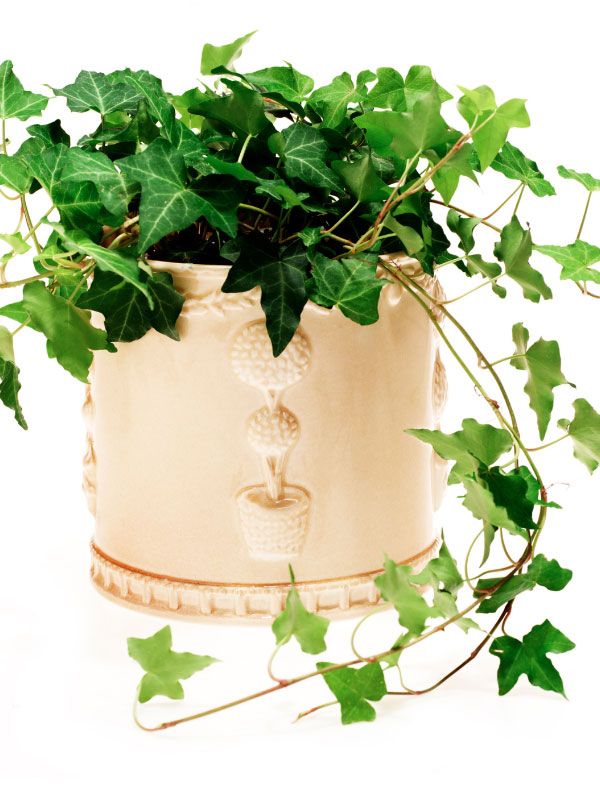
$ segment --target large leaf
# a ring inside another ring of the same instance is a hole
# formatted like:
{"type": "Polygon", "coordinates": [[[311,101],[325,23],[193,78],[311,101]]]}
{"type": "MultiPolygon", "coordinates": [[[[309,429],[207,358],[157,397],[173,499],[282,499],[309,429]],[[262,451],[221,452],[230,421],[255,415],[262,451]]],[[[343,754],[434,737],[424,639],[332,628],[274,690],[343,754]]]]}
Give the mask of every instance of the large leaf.
{"type": "Polygon", "coordinates": [[[19,393],[21,386],[19,379],[19,369],[15,362],[12,334],[4,327],[0,325],[0,400],[5,406],[13,411],[16,420],[23,429],[28,429],[19,400],[19,393]]]}
{"type": "Polygon", "coordinates": [[[514,127],[528,127],[531,123],[525,107],[525,101],[521,99],[512,99],[497,107],[493,91],[488,86],[482,86],[472,90],[461,88],[464,93],[458,103],[458,109],[473,130],[483,125],[478,131],[474,133],[472,139],[479,159],[481,172],[488,168],[505,142],[510,129],[514,127]]]}
{"type": "Polygon", "coordinates": [[[253,31],[239,38],[228,44],[217,46],[210,44],[205,44],[202,51],[201,62],[201,72],[205,75],[211,75],[216,68],[223,67],[228,70],[233,67],[235,62],[242,52],[244,46],[249,39],[257,32],[253,31]]]}
{"type": "Polygon", "coordinates": [[[527,158],[519,149],[508,142],[506,142],[491,164],[492,169],[500,172],[510,179],[517,180],[524,184],[537,196],[542,197],[556,194],[554,187],[546,180],[535,162],[527,158]]]}
{"type": "Polygon", "coordinates": [[[527,531],[537,527],[532,515],[539,492],[532,494],[533,477],[524,466],[505,472],[497,467],[479,469],[477,474],[471,478],[466,477],[461,480],[467,492],[462,503],[474,516],[485,524],[504,529],[528,539],[527,531]]]}
{"type": "Polygon", "coordinates": [[[226,293],[246,292],[260,285],[261,291],[261,305],[265,314],[267,330],[272,344],[273,354],[276,358],[285,348],[293,336],[299,324],[301,312],[307,300],[305,282],[308,263],[305,249],[302,243],[295,243],[282,248],[270,242],[264,237],[243,237],[240,242],[240,251],[222,287],[222,291],[226,293]]]}
{"type": "Polygon", "coordinates": [[[179,340],[176,323],[184,303],[184,298],[173,286],[172,275],[165,273],[157,273],[151,276],[142,275],[145,282],[145,292],[140,291],[131,283],[112,272],[97,271],[90,287],[77,301],[79,307],[97,311],[103,314],[106,332],[110,341],[133,341],[139,339],[152,328],[172,339],[179,340]]]}
{"type": "Polygon", "coordinates": [[[262,91],[268,94],[273,93],[281,95],[285,100],[300,104],[313,89],[314,83],[312,79],[296,70],[289,64],[284,66],[269,67],[258,71],[244,74],[245,79],[255,85],[262,91]]]}
{"type": "Polygon", "coordinates": [[[440,114],[440,101],[436,92],[432,91],[415,102],[413,108],[406,112],[379,111],[368,112],[356,118],[355,122],[360,127],[365,129],[368,142],[373,149],[382,156],[394,156],[400,159],[412,158],[425,150],[439,146],[447,140],[449,135],[449,127],[440,114]]]}
{"type": "Polygon", "coordinates": [[[571,169],[569,169],[561,165],[557,170],[559,175],[564,178],[576,180],[579,183],[589,192],[600,191],[600,179],[594,177],[588,173],[581,173],[571,169]]]}
{"type": "Polygon", "coordinates": [[[198,655],[187,652],[176,652],[172,650],[172,635],[170,626],[166,626],[151,636],[145,639],[129,637],[127,641],[129,656],[138,662],[145,673],[139,685],[137,698],[140,703],[145,703],[155,696],[160,695],[173,699],[183,699],[184,691],[180,681],[188,678],[218,661],[210,656],[198,655]]]}
{"type": "Polygon", "coordinates": [[[48,101],[47,97],[24,90],[22,84],[14,74],[12,61],[6,60],[0,64],[0,119],[16,118],[24,121],[31,117],[40,115],[46,107],[48,101]]]}
{"type": "Polygon", "coordinates": [[[106,209],[120,219],[124,219],[128,209],[128,205],[134,193],[128,184],[122,172],[117,171],[113,163],[104,153],[97,151],[92,152],[78,148],[72,148],[67,151],[61,175],[62,180],[78,182],[88,181],[95,186],[106,209]]]}
{"type": "Polygon", "coordinates": [[[561,280],[572,280],[576,282],[589,281],[600,283],[600,270],[590,268],[600,261],[600,248],[579,239],[573,243],[565,246],[551,245],[536,245],[535,249],[551,258],[563,267],[560,276],[561,280]]]}
{"type": "Polygon", "coordinates": [[[297,178],[310,185],[326,189],[335,189],[339,187],[338,177],[326,163],[326,158],[328,147],[323,135],[317,130],[300,122],[290,126],[283,131],[284,146],[282,154],[284,161],[284,168],[288,178],[297,178]]]}
{"type": "Polygon", "coordinates": [[[74,83],[65,86],[61,89],[53,88],[54,95],[66,97],[69,109],[74,112],[84,112],[90,110],[95,110],[104,116],[118,109],[134,110],[142,96],[136,88],[123,82],[114,83],[106,74],[84,70],[78,74],[74,83]]]}
{"type": "Polygon", "coordinates": [[[524,636],[522,641],[510,636],[502,636],[494,639],[489,652],[499,657],[498,680],[499,694],[504,695],[514,687],[521,675],[526,675],[532,685],[564,695],[564,685],[561,677],[547,654],[552,653],[559,654],[572,650],[576,645],[546,619],[542,624],[534,626],[529,633],[524,636]]]}
{"type": "Polygon", "coordinates": [[[390,189],[379,176],[374,166],[371,155],[367,155],[353,162],[343,161],[334,161],[331,165],[335,172],[340,176],[351,193],[355,197],[361,202],[376,202],[384,200],[390,195],[390,189]]]}
{"type": "Polygon", "coordinates": [[[90,314],[57,294],[52,294],[41,281],[25,285],[23,291],[24,308],[30,315],[33,325],[45,335],[51,348],[52,353],[63,367],[79,380],[87,382],[94,350],[106,350],[114,352],[116,348],[109,342],[105,332],[90,325],[90,314]]]}
{"type": "Polygon", "coordinates": [[[31,176],[24,160],[16,156],[8,156],[0,153],[0,184],[9,188],[21,194],[28,192],[31,182],[31,176]]]}
{"type": "MultiPolygon", "coordinates": [[[[342,724],[350,724],[363,721],[373,721],[376,716],[376,711],[368,701],[375,702],[380,700],[388,693],[382,668],[379,663],[373,662],[357,669],[346,667],[323,673],[322,677],[340,704],[342,724]]],[[[317,669],[322,670],[335,665],[328,662],[317,662],[317,669]]]]}
{"type": "MultiPolygon", "coordinates": [[[[183,156],[171,145],[163,139],[156,139],[141,153],[122,159],[118,162],[128,181],[138,183],[141,187],[139,252],[143,253],[167,234],[184,229],[203,215],[214,227],[222,227],[224,217],[208,202],[196,194],[187,187],[187,174],[183,156]]],[[[232,234],[231,229],[227,226],[227,233],[232,234]]]]}
{"type": "Polygon", "coordinates": [[[516,216],[513,216],[512,220],[502,229],[500,242],[495,243],[494,255],[505,264],[506,274],[518,283],[522,288],[525,298],[534,302],[539,302],[540,298],[551,299],[552,293],[541,273],[533,268],[529,262],[533,248],[530,230],[522,228],[516,216]]]}
{"type": "Polygon", "coordinates": [[[450,482],[455,483],[459,481],[464,477],[473,475],[481,464],[489,467],[496,462],[502,454],[508,452],[512,445],[512,438],[508,432],[487,424],[482,424],[471,418],[462,421],[462,429],[451,434],[447,434],[437,430],[419,429],[406,429],[407,433],[432,446],[435,451],[441,458],[456,462],[450,476],[450,482]]]}
{"type": "Polygon", "coordinates": [[[511,365],[517,369],[527,371],[528,379],[525,385],[525,391],[529,398],[531,408],[535,412],[540,436],[543,440],[546,433],[554,404],[553,390],[558,386],[569,383],[561,371],[561,360],[559,346],[557,341],[540,339],[528,348],[529,333],[522,323],[518,323],[513,326],[512,333],[516,349],[516,357],[511,360],[511,365]]]}
{"type": "Polygon", "coordinates": [[[553,591],[560,591],[568,584],[572,577],[572,571],[561,567],[555,559],[549,560],[541,554],[537,554],[534,558],[525,573],[512,576],[502,582],[502,578],[483,578],[478,581],[474,594],[476,598],[497,584],[501,584],[490,596],[483,600],[477,609],[478,613],[494,613],[502,606],[523,592],[531,590],[537,586],[541,586],[553,591]]]}
{"type": "Polygon", "coordinates": [[[362,325],[374,324],[379,318],[378,304],[381,291],[387,281],[376,277],[377,256],[372,254],[362,254],[337,260],[330,259],[318,252],[314,259],[312,275],[314,282],[314,289],[311,293],[311,299],[320,305],[327,307],[337,306],[345,316],[362,325]]]}
{"type": "Polygon", "coordinates": [[[201,101],[191,105],[189,111],[193,114],[202,116],[217,122],[223,123],[230,127],[241,137],[255,136],[271,126],[271,124],[265,115],[264,101],[260,93],[239,83],[226,81],[230,91],[227,95],[213,97],[203,96],[201,101]]]}
{"type": "Polygon", "coordinates": [[[574,418],[570,423],[564,419],[558,423],[568,431],[573,443],[575,457],[585,465],[592,474],[600,463],[600,415],[587,400],[580,398],[574,401],[573,405],[575,412],[574,418]]]}

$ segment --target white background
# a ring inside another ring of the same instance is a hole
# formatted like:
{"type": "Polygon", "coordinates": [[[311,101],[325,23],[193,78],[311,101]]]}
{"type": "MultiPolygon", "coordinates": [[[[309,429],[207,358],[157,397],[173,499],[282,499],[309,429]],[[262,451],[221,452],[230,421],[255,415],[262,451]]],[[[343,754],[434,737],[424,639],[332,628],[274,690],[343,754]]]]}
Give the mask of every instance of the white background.
{"type": "MultiPolygon", "coordinates": [[[[95,594],[88,581],[88,542],[93,529],[79,486],[84,433],[80,415],[83,389],[55,363],[46,360],[42,340],[26,330],[17,337],[17,356],[22,366],[23,402],[31,431],[21,432],[6,411],[0,415],[1,566],[0,591],[0,786],[11,799],[58,794],[66,798],[176,795],[265,797],[406,795],[487,796],[564,796],[579,781],[596,783],[592,744],[598,711],[596,654],[596,565],[598,561],[598,481],[570,458],[569,444],[560,444],[541,461],[552,495],[566,510],[552,514],[541,550],[576,572],[570,587],[559,597],[540,588],[517,604],[508,630],[518,637],[546,617],[578,643],[575,652],[556,657],[570,700],[530,687],[524,678],[508,697],[496,696],[496,658],[486,654],[431,696],[383,700],[375,723],[341,728],[335,707],[291,726],[296,712],[330,698],[323,683],[311,682],[222,715],[161,734],[145,734],[134,728],[129,711],[140,670],[126,655],[126,636],[152,634],[162,621],[115,606],[95,594]]],[[[81,68],[109,71],[124,66],[150,69],[173,91],[190,88],[198,76],[201,44],[221,44],[257,27],[259,31],[239,65],[246,70],[288,61],[323,83],[342,71],[392,65],[405,73],[411,64],[429,63],[443,86],[491,84],[499,99],[527,97],[533,128],[515,131],[510,139],[535,160],[560,191],[558,198],[524,198],[520,219],[531,221],[537,243],[566,243],[574,239],[585,198],[583,189],[556,176],[557,163],[600,175],[598,150],[597,23],[593,3],[464,2],[290,3],[253,2],[130,4],[105,0],[102,4],[14,3],[3,6],[0,60],[10,57],[27,89],[70,83],[81,68]]],[[[560,338],[565,374],[596,407],[600,407],[597,346],[600,303],[582,298],[574,286],[558,283],[558,267],[540,258],[538,263],[561,299],[535,307],[512,288],[504,304],[483,290],[464,302],[461,314],[494,359],[511,353],[510,324],[527,318],[533,337],[560,338]]],[[[165,718],[266,686],[265,664],[273,642],[269,628],[173,622],[176,649],[212,654],[224,661],[186,683],[187,704],[144,709],[148,719],[165,718]]],[[[438,637],[441,642],[412,650],[407,677],[413,686],[425,686],[471,651],[479,637],[452,631],[438,637]]],[[[453,367],[451,397],[445,427],[452,431],[464,416],[490,419],[484,404],[453,367]]],[[[456,199],[476,213],[487,213],[511,188],[502,178],[485,176],[482,197],[466,186],[456,199]]],[[[448,502],[442,518],[451,548],[461,555],[474,529],[473,519],[448,502]]],[[[394,615],[384,612],[365,631],[363,648],[380,649],[394,632],[394,615]]],[[[331,660],[348,658],[349,621],[331,626],[331,660]]],[[[278,663],[281,672],[310,669],[312,660],[291,646],[278,663]]],[[[599,244],[600,198],[594,198],[584,237],[599,244]]],[[[569,414],[570,389],[557,390],[560,417],[569,414]]],[[[521,405],[528,442],[536,441],[530,410],[521,405]]],[[[94,124],[93,112],[70,125],[74,133],[94,124]]],[[[53,100],[46,121],[63,112],[63,100],[53,100]]],[[[12,229],[13,210],[0,212],[3,229],[12,229]]],[[[522,384],[521,374],[502,366],[515,388],[522,384]]],[[[460,282],[449,276],[448,293],[460,291],[460,282]]]]}

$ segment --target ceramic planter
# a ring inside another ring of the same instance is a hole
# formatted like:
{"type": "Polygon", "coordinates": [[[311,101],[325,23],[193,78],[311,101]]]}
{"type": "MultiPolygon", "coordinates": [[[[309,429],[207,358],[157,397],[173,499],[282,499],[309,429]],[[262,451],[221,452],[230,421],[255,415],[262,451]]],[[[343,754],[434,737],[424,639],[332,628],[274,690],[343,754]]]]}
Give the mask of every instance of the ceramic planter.
{"type": "MultiPolygon", "coordinates": [[[[446,473],[429,448],[403,432],[407,428],[436,426],[447,390],[435,330],[422,309],[397,286],[387,285],[381,293],[379,322],[363,328],[334,310],[308,303],[294,339],[279,358],[273,359],[260,305],[260,291],[233,296],[220,293],[227,267],[155,263],[153,268],[169,270],[186,300],[179,324],[180,343],[152,331],[137,342],[120,344],[116,354],[97,353],[86,404],[89,435],[84,484],[97,523],[92,548],[92,576],[96,587],[113,598],[157,612],[200,617],[269,618],[281,611],[289,585],[288,563],[293,566],[299,590],[308,609],[329,612],[359,610],[379,600],[372,578],[380,571],[384,555],[419,568],[437,551],[433,513],[443,490],[446,473]]],[[[412,259],[399,258],[396,263],[438,297],[442,289],[412,259]]]]}

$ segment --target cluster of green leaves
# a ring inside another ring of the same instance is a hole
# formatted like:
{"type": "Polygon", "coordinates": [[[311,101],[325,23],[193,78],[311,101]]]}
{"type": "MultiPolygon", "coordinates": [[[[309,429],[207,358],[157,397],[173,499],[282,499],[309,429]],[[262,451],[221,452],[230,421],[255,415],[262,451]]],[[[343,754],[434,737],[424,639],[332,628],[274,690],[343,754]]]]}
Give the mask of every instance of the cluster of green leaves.
{"type": "MultiPolygon", "coordinates": [[[[250,34],[224,46],[205,45],[201,71],[216,85],[200,84],[177,96],[169,93],[158,78],[144,70],[121,69],[107,74],[83,70],[71,84],[52,90],[73,113],[96,112],[99,124],[74,144],[58,120],[28,125],[28,138],[10,155],[4,136],[0,153],[0,184],[21,198],[44,190],[50,197],[55,222],[44,247],[37,244],[42,229],[1,235],[10,249],[0,257],[1,268],[36,244],[34,263],[40,283],[24,293],[23,301],[0,308],[1,314],[46,334],[50,354],[80,380],[86,380],[92,350],[139,338],[152,328],[174,339],[182,299],[167,276],[153,274],[147,258],[233,264],[222,291],[241,292],[259,286],[274,355],[281,353],[295,332],[307,300],[333,307],[363,326],[377,322],[379,298],[384,282],[376,271],[380,256],[404,250],[418,259],[427,273],[449,259],[468,276],[484,274],[500,297],[507,293],[497,279],[506,276],[519,284],[526,298],[536,302],[552,295],[543,275],[529,263],[534,248],[562,264],[562,279],[598,282],[600,249],[579,239],[569,246],[533,245],[530,232],[515,217],[502,229],[493,262],[475,252],[474,231],[481,221],[450,211],[446,229],[433,219],[429,181],[448,205],[463,178],[473,181],[490,167],[543,198],[556,192],[534,163],[506,139],[511,129],[530,125],[524,101],[517,98],[498,104],[491,88],[460,89],[457,104],[468,129],[460,131],[447,124],[442,108],[453,96],[436,82],[427,66],[412,66],[405,75],[390,67],[361,71],[355,78],[344,72],[322,87],[289,64],[240,74],[233,66],[250,34]],[[93,329],[88,311],[102,313],[106,335],[93,329]],[[464,259],[449,254],[451,235],[457,235],[464,259]]],[[[2,122],[27,121],[58,101],[23,89],[8,60],[0,66],[0,117],[2,122]]],[[[597,191],[600,180],[560,167],[561,176],[579,181],[590,192],[597,191]]],[[[17,384],[9,375],[1,397],[14,398],[17,384]]]]}

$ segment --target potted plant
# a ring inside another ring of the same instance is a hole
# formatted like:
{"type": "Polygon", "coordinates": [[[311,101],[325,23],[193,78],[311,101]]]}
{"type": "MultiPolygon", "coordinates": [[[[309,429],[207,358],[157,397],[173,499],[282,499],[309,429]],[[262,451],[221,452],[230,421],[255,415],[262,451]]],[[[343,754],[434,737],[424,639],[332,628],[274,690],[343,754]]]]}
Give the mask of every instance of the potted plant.
{"type": "MultiPolygon", "coordinates": [[[[400,628],[387,651],[364,657],[351,642],[355,658],[339,665],[319,661],[315,670],[295,678],[276,681],[256,697],[322,675],[340,705],[343,723],[374,718],[373,702],[388,694],[418,694],[425,690],[390,690],[384,674],[408,648],[450,625],[479,629],[471,613],[497,614],[464,666],[492,639],[501,694],[523,674],[540,687],[562,692],[562,680],[546,654],[570,650],[574,644],[546,620],[518,640],[503,628],[519,593],[538,586],[558,591],[572,574],[538,549],[546,514],[557,505],[549,496],[534,452],[569,438],[576,456],[593,472],[600,459],[600,417],[586,399],[575,398],[573,418],[556,422],[563,432],[546,443],[557,387],[565,383],[557,341],[531,338],[523,322],[515,322],[508,356],[492,362],[456,317],[449,303],[480,289],[491,291],[490,304],[516,290],[535,303],[553,297],[545,275],[531,262],[534,250],[562,265],[561,279],[575,282],[585,297],[597,297],[587,284],[600,283],[600,249],[581,238],[589,201],[600,180],[560,166],[560,176],[580,182],[589,193],[576,241],[568,246],[535,244],[517,212],[525,190],[541,198],[556,193],[537,165],[507,140],[511,129],[530,125],[523,99],[497,103],[491,88],[461,89],[457,106],[465,126],[456,130],[445,121],[444,106],[452,97],[423,66],[412,67],[405,76],[390,67],[339,76],[320,88],[289,64],[241,74],[233,66],[247,36],[229,45],[204,47],[201,72],[217,82],[171,96],[148,71],[81,72],[72,84],[53,90],[74,113],[92,110],[101,116],[97,128],[73,145],[59,121],[29,125],[21,146],[10,148],[8,124],[41,114],[49,98],[24,90],[7,61],[0,66],[1,182],[3,194],[22,209],[18,229],[2,236],[9,249],[1,258],[0,287],[22,287],[22,298],[0,307],[0,314],[17,325],[0,327],[0,398],[25,428],[12,339],[26,325],[47,337],[48,355],[88,386],[85,407],[90,425],[84,482],[97,522],[92,572],[96,586],[117,599],[153,610],[199,617],[272,618],[278,648],[295,636],[306,653],[322,653],[328,622],[318,612],[353,611],[385,600],[397,609],[400,628]],[[449,466],[449,482],[464,486],[464,504],[481,524],[462,574],[445,543],[435,536],[432,512],[439,502],[449,466]],[[479,392],[493,423],[467,418],[454,434],[438,430],[447,385],[439,346],[444,346],[479,392]],[[461,179],[473,180],[490,168],[518,183],[491,214],[479,216],[451,203],[461,179]],[[542,443],[525,446],[514,405],[501,377],[502,369],[520,369],[542,443]],[[485,563],[507,534],[522,545],[520,557],[496,568],[485,563]],[[447,299],[436,277],[441,268],[460,270],[466,281],[465,293],[447,299]],[[498,234],[493,257],[478,254],[475,235],[482,226],[498,234]],[[28,196],[46,191],[52,208],[35,221],[29,211],[28,196]],[[33,268],[25,277],[9,274],[13,257],[31,251],[33,268]],[[513,213],[502,228],[491,220],[514,199],[513,213]],[[459,611],[460,589],[471,589],[472,600],[459,611]],[[481,569],[472,568],[474,546],[481,546],[481,569]]],[[[211,657],[172,653],[169,627],[147,640],[129,639],[130,654],[146,669],[136,697],[183,696],[179,680],[212,663],[211,657]]]]}

